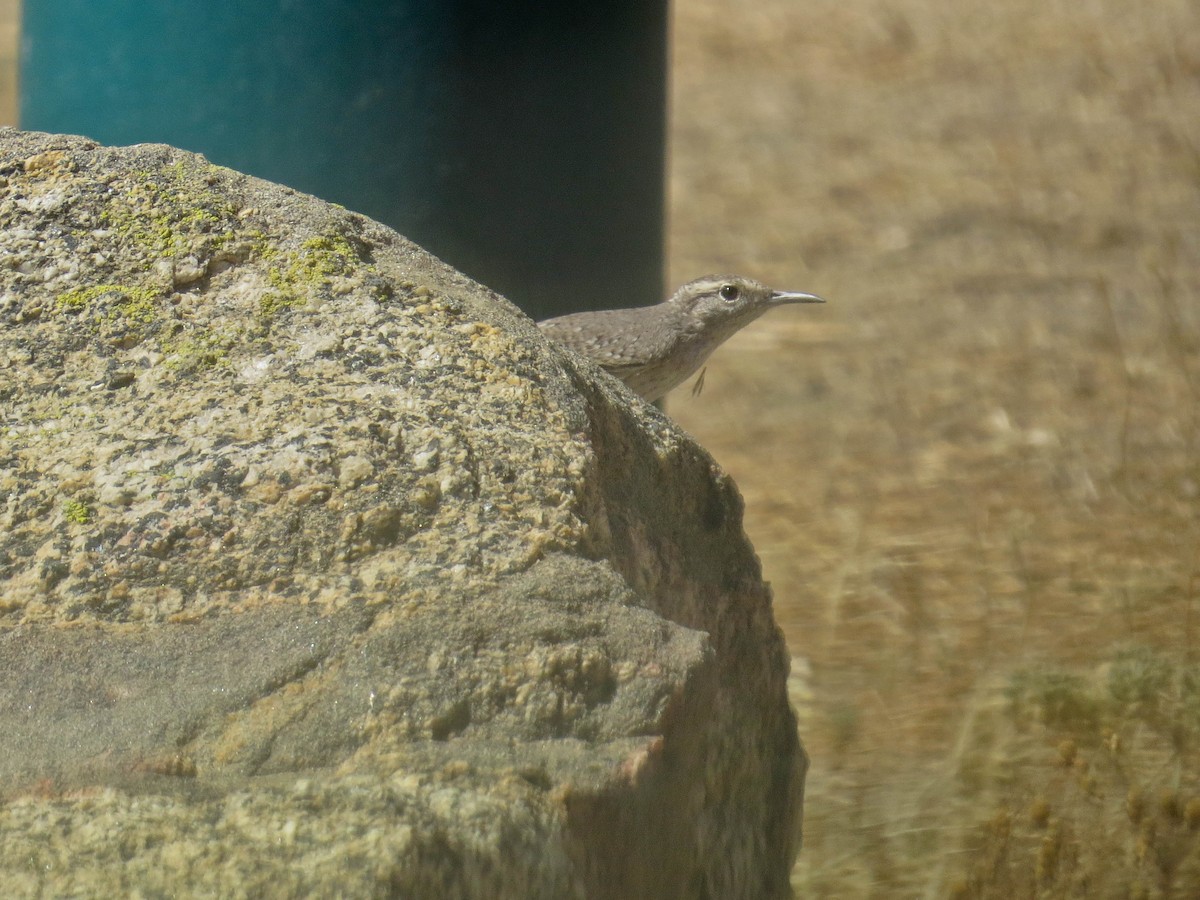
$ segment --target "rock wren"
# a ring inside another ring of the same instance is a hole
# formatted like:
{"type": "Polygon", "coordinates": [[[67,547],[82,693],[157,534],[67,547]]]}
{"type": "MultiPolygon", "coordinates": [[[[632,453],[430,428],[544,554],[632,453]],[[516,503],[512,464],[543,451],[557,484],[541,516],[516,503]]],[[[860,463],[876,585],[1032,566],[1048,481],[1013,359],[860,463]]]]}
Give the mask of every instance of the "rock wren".
{"type": "Polygon", "coordinates": [[[720,344],[768,310],[781,305],[793,303],[824,303],[824,299],[812,294],[774,290],[750,278],[733,275],[711,275],[684,284],[666,301],[647,307],[574,313],[538,323],[543,333],[581,355],[586,356],[651,403],[658,400],[696,371],[720,344]]]}

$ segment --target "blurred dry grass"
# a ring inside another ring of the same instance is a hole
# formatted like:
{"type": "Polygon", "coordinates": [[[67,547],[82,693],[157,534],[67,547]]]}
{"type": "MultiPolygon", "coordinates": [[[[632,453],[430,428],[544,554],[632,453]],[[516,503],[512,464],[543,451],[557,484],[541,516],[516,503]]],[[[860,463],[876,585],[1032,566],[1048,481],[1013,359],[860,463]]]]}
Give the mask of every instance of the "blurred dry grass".
{"type": "Polygon", "coordinates": [[[17,54],[19,42],[20,0],[0,0],[0,125],[17,125],[17,54]]]}
{"type": "Polygon", "coordinates": [[[806,845],[793,881],[803,897],[1200,897],[1200,54],[1200,7],[1190,0],[1130,5],[1119,0],[982,2],[786,0],[678,0],[676,7],[670,266],[674,283],[711,270],[735,270],[830,297],[829,306],[779,311],[731,341],[710,363],[703,395],[677,391],[667,408],[736,478],[746,498],[746,518],[795,658],[795,696],[812,762],[806,811],[806,845]]]}

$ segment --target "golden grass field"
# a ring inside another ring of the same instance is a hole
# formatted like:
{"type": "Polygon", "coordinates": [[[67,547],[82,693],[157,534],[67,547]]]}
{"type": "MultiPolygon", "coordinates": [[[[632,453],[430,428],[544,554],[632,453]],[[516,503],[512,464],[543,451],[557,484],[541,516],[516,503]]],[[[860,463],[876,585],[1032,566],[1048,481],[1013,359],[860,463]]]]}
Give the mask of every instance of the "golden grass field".
{"type": "MultiPolygon", "coordinates": [[[[1200,155],[1200,9],[1194,1],[928,0],[675,0],[669,264],[672,282],[727,269],[829,297],[828,306],[780,310],[734,339],[712,359],[701,396],[679,390],[667,408],[737,478],[746,499],[746,526],[761,557],[794,658],[794,697],[811,759],[804,847],[793,881],[800,896],[833,898],[1200,897],[1200,155]]],[[[14,0],[0,0],[0,116],[12,122],[14,0]]]]}
{"type": "Polygon", "coordinates": [[[810,756],[805,845],[793,882],[802,897],[1200,897],[1200,6],[1191,0],[1135,4],[1115,0],[982,2],[787,0],[679,0],[676,4],[669,264],[674,283],[711,270],[735,270],[828,297],[829,305],[779,310],[735,338],[711,360],[701,396],[679,389],[666,407],[736,478],[746,499],[746,527],[759,552],[794,659],[795,699],[810,756]]]}
{"type": "Polygon", "coordinates": [[[17,0],[0,0],[0,125],[17,125],[17,53],[20,4],[17,0]]]}

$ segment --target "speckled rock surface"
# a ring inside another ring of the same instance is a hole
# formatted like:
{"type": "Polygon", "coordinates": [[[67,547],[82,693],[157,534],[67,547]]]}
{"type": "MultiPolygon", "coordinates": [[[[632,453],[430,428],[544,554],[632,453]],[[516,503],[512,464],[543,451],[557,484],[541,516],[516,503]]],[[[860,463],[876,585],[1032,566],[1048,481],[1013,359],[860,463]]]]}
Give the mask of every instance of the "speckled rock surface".
{"type": "Polygon", "coordinates": [[[225,896],[600,897],[783,897],[798,835],[805,762],[785,696],[786,657],[732,484],[684,434],[595,369],[548,345],[512,306],[382,226],[349,212],[164,146],[104,148],[79,138],[0,130],[0,817],[0,880],[18,894],[200,893],[225,896]]]}

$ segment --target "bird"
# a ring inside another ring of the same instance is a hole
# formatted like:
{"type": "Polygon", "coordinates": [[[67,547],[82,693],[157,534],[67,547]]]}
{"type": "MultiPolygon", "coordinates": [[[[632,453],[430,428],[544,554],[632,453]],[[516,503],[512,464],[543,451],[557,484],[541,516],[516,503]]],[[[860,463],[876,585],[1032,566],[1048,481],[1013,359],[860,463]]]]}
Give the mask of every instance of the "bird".
{"type": "Polygon", "coordinates": [[[653,306],[580,312],[552,318],[538,323],[543,334],[577,353],[588,358],[626,384],[635,393],[650,402],[656,402],[700,368],[719,345],[770,309],[792,303],[825,303],[825,299],[810,293],[776,290],[745,276],[714,274],[693,280],[679,287],[670,298],[653,306]]]}

